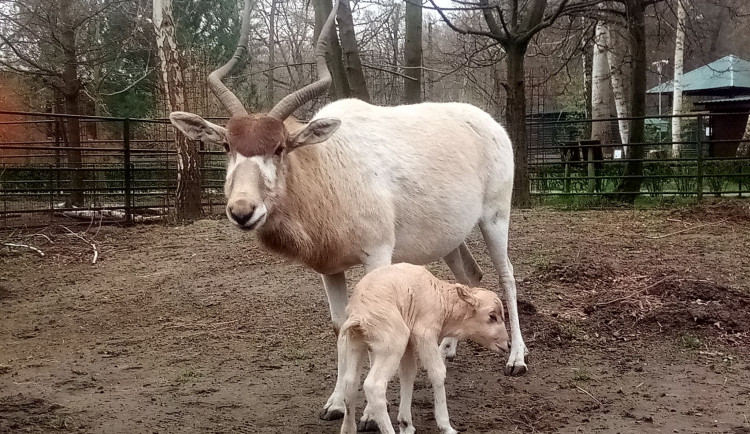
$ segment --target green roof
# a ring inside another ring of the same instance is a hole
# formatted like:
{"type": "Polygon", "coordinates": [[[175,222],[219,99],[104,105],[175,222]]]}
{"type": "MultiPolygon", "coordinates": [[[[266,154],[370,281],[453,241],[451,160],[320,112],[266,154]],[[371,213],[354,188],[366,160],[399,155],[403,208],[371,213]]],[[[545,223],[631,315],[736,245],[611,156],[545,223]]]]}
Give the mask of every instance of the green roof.
{"type": "MultiPolygon", "coordinates": [[[[683,92],[688,95],[701,95],[750,94],[750,63],[733,55],[729,55],[701,67],[688,72],[683,75],[683,92]]],[[[673,93],[672,80],[646,91],[651,94],[673,93]]]]}

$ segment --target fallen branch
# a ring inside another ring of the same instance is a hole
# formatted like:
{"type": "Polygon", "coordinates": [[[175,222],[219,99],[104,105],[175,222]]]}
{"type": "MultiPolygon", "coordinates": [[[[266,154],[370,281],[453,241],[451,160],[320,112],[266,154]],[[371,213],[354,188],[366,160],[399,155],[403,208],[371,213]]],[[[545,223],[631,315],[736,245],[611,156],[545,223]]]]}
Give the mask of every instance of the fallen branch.
{"type": "Polygon", "coordinates": [[[50,237],[42,233],[34,233],[36,234],[25,235],[24,238],[42,237],[43,238],[49,243],[54,244],[54,243],[50,238],[50,237]]]}
{"type": "Polygon", "coordinates": [[[92,241],[87,240],[87,239],[79,234],[74,232],[68,228],[64,226],[60,226],[64,229],[69,232],[69,234],[78,238],[84,242],[92,247],[93,251],[93,258],[91,264],[95,264],[98,258],[99,254],[99,252],[97,248],[95,243],[92,241]]]}
{"type": "Polygon", "coordinates": [[[596,303],[594,306],[599,307],[623,301],[629,299],[638,295],[664,282],[668,278],[662,278],[656,282],[641,289],[626,296],[616,299],[605,302],[596,303]]]}
{"type": "Polygon", "coordinates": [[[36,252],[37,253],[41,256],[45,256],[45,254],[39,249],[35,247],[28,245],[24,244],[12,243],[3,243],[4,246],[13,247],[26,248],[36,252]]]}
{"type": "Polygon", "coordinates": [[[730,219],[725,219],[718,222],[708,223],[700,225],[694,226],[678,231],[662,235],[656,236],[647,236],[646,239],[660,239],[675,235],[686,232],[703,227],[709,226],[718,225],[725,222],[730,219]]]}
{"type": "Polygon", "coordinates": [[[603,407],[603,404],[590,393],[584,389],[579,386],[576,386],[577,389],[583,392],[587,395],[594,401],[596,402],[599,407],[603,407]]]}

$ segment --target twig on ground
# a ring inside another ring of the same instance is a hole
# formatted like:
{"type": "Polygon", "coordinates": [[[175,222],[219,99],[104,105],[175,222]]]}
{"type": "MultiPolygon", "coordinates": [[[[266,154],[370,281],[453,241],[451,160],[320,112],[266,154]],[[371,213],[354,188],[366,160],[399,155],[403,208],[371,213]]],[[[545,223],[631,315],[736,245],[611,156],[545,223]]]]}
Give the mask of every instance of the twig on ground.
{"type": "Polygon", "coordinates": [[[12,243],[3,243],[4,246],[13,247],[26,248],[31,250],[37,253],[41,256],[45,256],[44,252],[37,248],[29,245],[24,244],[12,243]]]}
{"type": "Polygon", "coordinates": [[[675,235],[696,229],[703,227],[709,226],[718,225],[725,222],[730,219],[725,219],[718,222],[713,222],[694,226],[678,231],[670,233],[657,236],[647,236],[646,239],[660,239],[675,235]]]}
{"type": "Polygon", "coordinates": [[[597,303],[593,306],[599,307],[604,306],[626,300],[636,296],[658,285],[666,280],[666,278],[662,278],[656,282],[641,289],[626,296],[612,300],[604,302],[597,303]]]}
{"type": "Polygon", "coordinates": [[[532,425],[527,422],[522,421],[518,420],[511,419],[510,417],[505,416],[506,419],[512,423],[519,425],[525,425],[530,428],[531,428],[532,432],[536,432],[536,430],[532,425]]]}
{"type": "Polygon", "coordinates": [[[83,241],[87,244],[91,246],[93,250],[93,253],[92,264],[96,264],[97,259],[98,261],[99,252],[94,242],[87,239],[79,234],[74,232],[68,228],[64,226],[61,225],[62,228],[66,230],[69,234],[78,238],[83,241]]]}
{"type": "Polygon", "coordinates": [[[44,234],[40,233],[34,233],[36,234],[25,235],[24,238],[42,237],[42,238],[46,239],[48,243],[53,244],[55,243],[50,239],[50,237],[44,234]]]}
{"type": "Polygon", "coordinates": [[[603,404],[590,393],[584,389],[579,386],[576,386],[577,389],[583,392],[587,395],[594,401],[596,402],[599,407],[603,407],[603,404]]]}

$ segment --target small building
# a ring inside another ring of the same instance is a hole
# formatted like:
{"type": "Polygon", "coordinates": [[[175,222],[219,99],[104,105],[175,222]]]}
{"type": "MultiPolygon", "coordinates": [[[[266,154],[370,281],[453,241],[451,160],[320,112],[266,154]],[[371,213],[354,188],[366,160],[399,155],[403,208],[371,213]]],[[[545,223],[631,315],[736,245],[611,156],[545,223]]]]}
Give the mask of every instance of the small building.
{"type": "MultiPolygon", "coordinates": [[[[729,55],[684,74],[682,82],[683,94],[691,99],[697,110],[707,114],[708,122],[705,138],[710,142],[709,155],[713,157],[731,157],[735,155],[748,121],[748,113],[750,113],[750,62],[733,55],[729,55]]],[[[669,81],[646,91],[649,94],[661,96],[667,94],[671,100],[673,92],[673,82],[669,81]]]]}
{"type": "Polygon", "coordinates": [[[709,155],[713,157],[735,157],[739,146],[738,140],[742,139],[748,120],[748,113],[750,113],[750,96],[741,96],[737,97],[698,101],[694,103],[710,114],[708,128],[709,150],[709,155]]]}

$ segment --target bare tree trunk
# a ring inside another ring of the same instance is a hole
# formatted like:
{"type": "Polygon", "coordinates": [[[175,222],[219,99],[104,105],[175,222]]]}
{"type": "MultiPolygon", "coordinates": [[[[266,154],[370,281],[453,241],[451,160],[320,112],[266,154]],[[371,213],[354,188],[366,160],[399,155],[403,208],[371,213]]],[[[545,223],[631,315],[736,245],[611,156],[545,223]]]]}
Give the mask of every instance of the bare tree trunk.
{"type": "Polygon", "coordinates": [[[514,148],[515,169],[514,174],[513,197],[512,201],[514,206],[520,208],[530,208],[531,202],[528,168],[528,158],[526,120],[526,104],[524,74],[524,63],[527,44],[513,41],[505,46],[506,53],[507,75],[508,88],[506,110],[506,120],[505,124],[514,148]]]}
{"type": "Polygon", "coordinates": [[[352,15],[349,0],[341,0],[339,5],[338,16],[338,20],[341,43],[344,58],[346,66],[346,70],[351,92],[351,96],[369,102],[370,98],[362,66],[355,34],[352,15]]]}
{"type": "MultiPolygon", "coordinates": [[[[179,61],[179,53],[177,49],[172,11],[172,0],[153,0],[153,22],[155,30],[157,47],[161,63],[162,81],[170,112],[175,111],[185,110],[183,76],[179,61]]],[[[175,134],[175,144],[177,152],[177,169],[176,216],[178,220],[183,221],[196,219],[201,216],[201,181],[198,150],[194,142],[188,140],[181,134],[175,134]]]]}
{"type": "Polygon", "coordinates": [[[404,49],[404,74],[412,79],[404,78],[404,101],[408,104],[421,102],[422,98],[421,92],[422,76],[422,9],[421,4],[417,4],[409,0],[406,0],[405,11],[406,31],[404,49]]]}
{"type": "MultiPolygon", "coordinates": [[[[78,63],[76,45],[76,36],[73,24],[73,0],[63,0],[60,9],[62,29],[60,36],[60,43],[63,47],[64,63],[62,78],[63,82],[63,99],[64,109],[67,114],[74,115],[80,115],[79,99],[81,86],[78,76],[78,63]]],[[[67,146],[71,148],[66,152],[68,165],[71,167],[70,184],[71,191],[70,204],[79,207],[84,206],[84,182],[85,174],[83,170],[80,135],[80,122],[77,117],[66,118],[65,129],[67,141],[67,146]]]]}
{"type": "Polygon", "coordinates": [[[266,107],[270,109],[275,105],[274,92],[275,84],[274,80],[275,54],[275,45],[276,33],[275,29],[276,19],[276,12],[277,0],[271,0],[271,5],[269,17],[268,57],[267,87],[266,107]]]}
{"type": "MultiPolygon", "coordinates": [[[[630,43],[632,48],[633,66],[631,88],[631,116],[636,117],[645,117],[646,101],[646,41],[644,5],[641,0],[625,0],[630,43]]],[[[637,160],[626,162],[623,177],[615,190],[622,194],[615,197],[620,201],[632,203],[640,191],[642,183],[644,146],[632,146],[632,144],[642,144],[645,139],[645,126],[644,119],[636,119],[631,122],[629,145],[625,158],[637,160]]]]}
{"type": "MultiPolygon", "coordinates": [[[[672,115],[680,115],[682,110],[683,93],[682,84],[684,57],[684,50],[685,28],[686,14],[684,0],[677,0],[677,16],[678,20],[677,24],[675,40],[674,68],[673,91],[673,106],[672,115]]],[[[681,153],[681,136],[681,117],[673,117],[671,121],[672,125],[672,154],[673,158],[679,158],[681,153]]]]}
{"type": "MultiPolygon", "coordinates": [[[[625,91],[624,78],[622,67],[622,56],[616,55],[618,44],[612,41],[611,33],[608,24],[603,23],[603,32],[602,37],[605,42],[611,84],[617,116],[621,143],[627,145],[629,138],[629,121],[621,118],[628,118],[628,113],[627,100],[625,91]]],[[[627,146],[623,148],[627,151],[627,146]]]]}
{"type": "MultiPolygon", "coordinates": [[[[425,96],[424,100],[434,100],[434,93],[435,73],[431,68],[426,71],[425,96]]],[[[433,30],[433,22],[429,20],[428,24],[427,37],[427,54],[425,57],[431,61],[435,60],[434,59],[434,53],[433,30]]],[[[496,69],[493,64],[493,71],[496,69]]]]}
{"type": "MultiPolygon", "coordinates": [[[[604,24],[599,22],[596,26],[593,48],[592,67],[592,91],[591,95],[592,119],[609,119],[611,115],[611,109],[612,93],[610,85],[610,78],[607,51],[609,49],[605,36],[606,29],[604,24]]],[[[598,140],[602,143],[607,143],[611,141],[610,132],[610,120],[600,122],[593,122],[591,129],[591,140],[598,140]]]]}
{"type": "MultiPolygon", "coordinates": [[[[329,42],[327,49],[328,58],[327,59],[329,69],[331,72],[333,82],[329,94],[332,100],[347,98],[351,95],[349,84],[343,62],[341,46],[339,42],[338,33],[334,31],[329,42]]],[[[314,37],[317,42],[320,31],[326,19],[332,10],[332,4],[331,0],[315,0],[313,4],[315,11],[315,22],[314,37]]]]}
{"type": "Polygon", "coordinates": [[[393,30],[391,44],[392,42],[392,57],[391,62],[394,68],[399,64],[399,37],[401,18],[401,13],[400,4],[396,3],[393,7],[394,7],[392,29],[393,30]]]}
{"type": "Polygon", "coordinates": [[[593,72],[593,50],[588,49],[589,42],[586,40],[582,40],[582,52],[581,56],[583,75],[584,91],[585,95],[584,116],[585,119],[592,118],[593,106],[592,102],[593,100],[593,84],[591,72],[593,72]]]}

